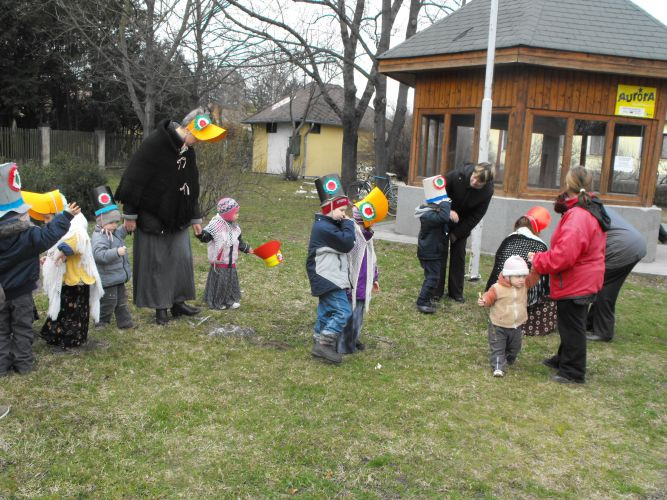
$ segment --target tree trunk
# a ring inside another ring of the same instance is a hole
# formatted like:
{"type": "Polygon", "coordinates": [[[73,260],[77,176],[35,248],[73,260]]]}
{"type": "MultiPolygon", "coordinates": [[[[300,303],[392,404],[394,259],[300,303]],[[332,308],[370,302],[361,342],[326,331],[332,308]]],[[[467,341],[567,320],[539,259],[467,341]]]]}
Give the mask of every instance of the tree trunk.
{"type": "Polygon", "coordinates": [[[341,170],[341,178],[343,185],[347,191],[348,186],[357,179],[357,170],[356,172],[357,163],[358,124],[354,118],[346,116],[343,121],[342,163],[341,170]]]}

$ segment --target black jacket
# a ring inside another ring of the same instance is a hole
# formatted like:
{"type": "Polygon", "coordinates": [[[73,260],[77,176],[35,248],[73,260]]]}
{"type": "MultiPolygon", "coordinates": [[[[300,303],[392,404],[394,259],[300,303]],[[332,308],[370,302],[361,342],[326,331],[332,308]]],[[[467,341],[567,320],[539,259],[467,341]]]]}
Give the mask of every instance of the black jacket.
{"type": "Polygon", "coordinates": [[[41,228],[35,226],[27,221],[22,221],[16,218],[0,223],[0,282],[5,292],[7,300],[11,300],[36,289],[40,271],[39,254],[51,248],[69,229],[72,217],[67,211],[55,216],[52,221],[41,228]]]}
{"type": "Polygon", "coordinates": [[[445,254],[448,236],[448,226],[450,210],[450,202],[446,201],[439,204],[433,204],[421,205],[416,211],[419,217],[421,224],[418,239],[417,255],[420,260],[439,260],[443,258],[445,254]]]}
{"type": "Polygon", "coordinates": [[[147,137],[133,156],[121,179],[120,184],[115,194],[115,199],[123,203],[123,213],[137,219],[137,223],[142,230],[149,233],[174,232],[185,227],[201,217],[198,206],[199,190],[199,176],[194,148],[190,147],[182,153],[180,152],[183,142],[170,121],[164,120],[158,124],[158,128],[147,137]]]}
{"type": "Polygon", "coordinates": [[[459,217],[459,222],[455,224],[450,223],[450,233],[458,240],[467,238],[472,230],[479,222],[483,217],[487,210],[494,191],[494,187],[493,182],[488,182],[482,189],[475,189],[470,186],[470,179],[475,165],[469,164],[460,169],[455,170],[450,172],[445,175],[447,192],[452,201],[451,210],[455,211],[459,217]]]}

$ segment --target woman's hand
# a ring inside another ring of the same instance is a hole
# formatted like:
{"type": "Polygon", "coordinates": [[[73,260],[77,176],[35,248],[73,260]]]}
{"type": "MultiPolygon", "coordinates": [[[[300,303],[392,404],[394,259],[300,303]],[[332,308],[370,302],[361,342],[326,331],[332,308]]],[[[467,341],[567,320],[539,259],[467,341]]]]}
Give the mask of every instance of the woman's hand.
{"type": "Polygon", "coordinates": [[[202,232],[202,228],[201,224],[197,223],[193,224],[192,225],[192,226],[195,236],[197,236],[201,234],[202,232]]]}
{"type": "Polygon", "coordinates": [[[124,226],[127,232],[130,233],[134,232],[136,229],[136,220],[131,220],[125,219],[124,222],[124,226]]]}
{"type": "Polygon", "coordinates": [[[527,256],[528,262],[532,264],[533,259],[535,254],[535,252],[528,252],[527,256]]]}
{"type": "Polygon", "coordinates": [[[452,210],[450,212],[450,220],[455,223],[458,223],[459,221],[459,216],[456,211],[452,210]]]}

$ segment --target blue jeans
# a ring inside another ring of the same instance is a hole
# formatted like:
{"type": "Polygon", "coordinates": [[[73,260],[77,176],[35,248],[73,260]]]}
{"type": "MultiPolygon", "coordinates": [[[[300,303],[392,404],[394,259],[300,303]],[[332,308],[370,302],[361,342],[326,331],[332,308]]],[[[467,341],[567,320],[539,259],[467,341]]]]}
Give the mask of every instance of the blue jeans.
{"type": "Polygon", "coordinates": [[[349,301],[345,290],[337,289],[326,293],[320,296],[317,311],[317,316],[314,328],[314,338],[317,343],[332,345],[335,348],[337,341],[337,337],[342,333],[352,314],[351,305],[349,301]]]}
{"type": "Polygon", "coordinates": [[[342,335],[338,337],[337,351],[342,354],[348,354],[353,353],[357,350],[356,345],[360,338],[361,331],[363,324],[365,309],[365,300],[357,300],[352,315],[345,328],[342,335]]]}

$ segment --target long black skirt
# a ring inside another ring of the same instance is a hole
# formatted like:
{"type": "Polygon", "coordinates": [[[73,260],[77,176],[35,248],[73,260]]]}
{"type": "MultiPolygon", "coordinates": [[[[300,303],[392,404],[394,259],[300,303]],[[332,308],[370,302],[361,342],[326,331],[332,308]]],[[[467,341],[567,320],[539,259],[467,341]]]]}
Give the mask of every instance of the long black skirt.
{"type": "Polygon", "coordinates": [[[226,309],[230,307],[235,303],[240,303],[241,295],[240,286],[237,273],[236,268],[221,268],[211,267],[208,274],[204,295],[204,300],[209,307],[215,309],[226,309]]]}
{"type": "Polygon", "coordinates": [[[48,344],[63,347],[76,347],[85,344],[87,340],[89,324],[89,285],[68,286],[62,285],[60,311],[56,320],[48,318],[42,328],[40,334],[48,344]]]}

